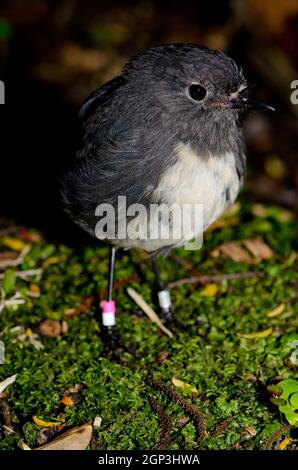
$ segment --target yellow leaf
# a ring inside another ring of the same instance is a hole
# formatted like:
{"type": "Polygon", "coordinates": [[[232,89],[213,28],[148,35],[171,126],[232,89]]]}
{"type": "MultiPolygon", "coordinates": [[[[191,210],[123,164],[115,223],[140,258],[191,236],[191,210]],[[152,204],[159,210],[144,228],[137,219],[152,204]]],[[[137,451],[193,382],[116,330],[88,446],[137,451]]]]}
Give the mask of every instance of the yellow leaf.
{"type": "Polygon", "coordinates": [[[22,251],[27,247],[27,244],[22,241],[23,240],[13,238],[11,237],[6,236],[1,239],[1,241],[2,243],[13,250],[21,252],[22,251]]]}
{"type": "Polygon", "coordinates": [[[172,381],[173,385],[177,387],[178,388],[180,388],[191,391],[191,393],[196,394],[198,394],[198,390],[196,388],[189,384],[177,379],[174,377],[173,376],[172,381]]]}
{"type": "Polygon", "coordinates": [[[51,257],[49,258],[48,258],[44,261],[42,265],[44,269],[50,265],[55,264],[59,262],[59,257],[51,257]]]}
{"type": "Polygon", "coordinates": [[[280,442],[279,447],[280,450],[284,450],[287,446],[293,442],[293,439],[289,437],[287,438],[286,438],[282,441],[280,442]]]}
{"type": "Polygon", "coordinates": [[[213,283],[211,284],[209,284],[204,288],[202,290],[199,294],[200,296],[213,297],[217,294],[218,290],[218,288],[217,284],[213,283]]]}
{"type": "Polygon", "coordinates": [[[47,422],[35,416],[33,416],[33,420],[38,426],[45,427],[59,426],[62,423],[57,421],[55,422],[47,422]]]}
{"type": "Polygon", "coordinates": [[[281,303],[279,306],[272,310],[267,313],[267,317],[269,318],[273,318],[278,316],[285,310],[285,306],[286,307],[284,303],[281,303]]]}
{"type": "Polygon", "coordinates": [[[269,328],[260,332],[250,333],[243,333],[237,332],[237,336],[247,339],[258,339],[267,337],[272,334],[273,330],[272,328],[269,328]]]}

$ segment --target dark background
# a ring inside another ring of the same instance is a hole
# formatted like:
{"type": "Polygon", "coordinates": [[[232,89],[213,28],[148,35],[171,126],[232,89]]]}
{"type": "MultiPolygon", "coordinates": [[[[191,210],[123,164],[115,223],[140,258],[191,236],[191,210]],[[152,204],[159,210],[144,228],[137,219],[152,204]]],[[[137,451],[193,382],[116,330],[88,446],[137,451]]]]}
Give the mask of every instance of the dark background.
{"type": "Polygon", "coordinates": [[[8,217],[25,224],[46,229],[57,237],[67,223],[59,204],[57,177],[61,164],[72,155],[76,140],[75,116],[81,103],[90,92],[119,72],[128,58],[143,48],[162,43],[186,41],[199,43],[227,52],[242,66],[256,94],[277,107],[277,113],[254,114],[248,118],[245,127],[247,138],[249,169],[246,190],[249,198],[283,205],[293,210],[297,210],[298,162],[297,156],[298,116],[298,105],[294,106],[290,100],[292,80],[298,79],[298,0],[170,1],[128,1],[100,0],[94,1],[64,0],[60,1],[38,0],[2,0],[0,8],[0,78],[6,85],[6,105],[0,106],[1,126],[0,215],[3,221],[8,217]]]}

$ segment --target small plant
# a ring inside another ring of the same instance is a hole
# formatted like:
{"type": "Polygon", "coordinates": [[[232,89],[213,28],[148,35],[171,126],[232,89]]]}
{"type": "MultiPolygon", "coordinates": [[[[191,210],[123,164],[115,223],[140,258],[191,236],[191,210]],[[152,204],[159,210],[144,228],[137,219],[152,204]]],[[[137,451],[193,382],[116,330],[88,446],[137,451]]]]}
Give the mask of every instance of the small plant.
{"type": "Polygon", "coordinates": [[[270,401],[279,407],[280,412],[284,414],[286,418],[290,425],[294,426],[298,426],[298,381],[291,379],[283,380],[277,384],[268,386],[267,389],[271,396],[270,401]]]}

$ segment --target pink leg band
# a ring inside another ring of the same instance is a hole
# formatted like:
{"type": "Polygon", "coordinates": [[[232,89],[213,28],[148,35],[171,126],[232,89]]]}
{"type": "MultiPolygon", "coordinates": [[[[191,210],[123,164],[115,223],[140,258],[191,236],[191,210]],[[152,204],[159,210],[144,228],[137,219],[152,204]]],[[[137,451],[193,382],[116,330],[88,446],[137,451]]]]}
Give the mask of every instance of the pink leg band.
{"type": "Polygon", "coordinates": [[[116,306],[115,301],[104,301],[101,303],[102,311],[102,316],[103,326],[114,326],[116,322],[115,319],[116,306]]]}

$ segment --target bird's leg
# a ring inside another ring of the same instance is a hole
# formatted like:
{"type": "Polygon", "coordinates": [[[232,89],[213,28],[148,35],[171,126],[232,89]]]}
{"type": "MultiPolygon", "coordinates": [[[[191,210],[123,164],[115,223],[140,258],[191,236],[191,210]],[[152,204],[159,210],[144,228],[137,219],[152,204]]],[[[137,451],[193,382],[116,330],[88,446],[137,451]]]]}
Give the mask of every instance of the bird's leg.
{"type": "Polygon", "coordinates": [[[158,265],[156,256],[153,254],[151,258],[152,262],[152,266],[154,274],[155,274],[157,291],[157,296],[160,310],[162,319],[168,324],[173,323],[173,318],[172,313],[170,293],[168,289],[166,289],[161,279],[158,265]]]}
{"type": "Polygon", "coordinates": [[[110,356],[114,356],[118,348],[122,346],[119,339],[118,335],[116,331],[116,319],[115,315],[116,311],[116,305],[113,299],[113,288],[115,265],[116,251],[117,249],[111,245],[110,250],[109,272],[108,287],[108,291],[107,300],[105,300],[101,303],[102,311],[103,338],[105,346],[105,353],[110,356]]]}

